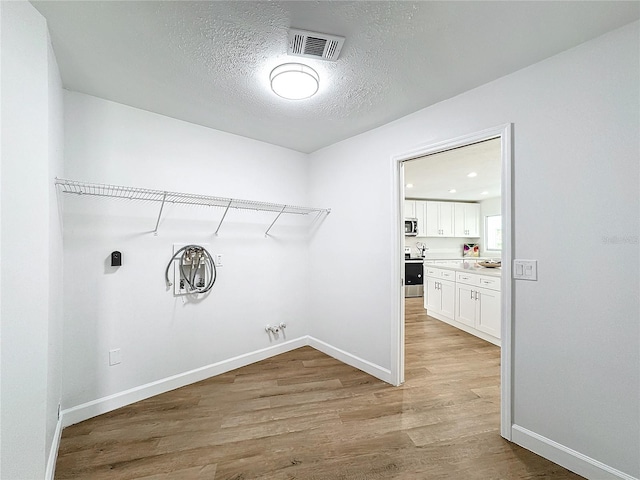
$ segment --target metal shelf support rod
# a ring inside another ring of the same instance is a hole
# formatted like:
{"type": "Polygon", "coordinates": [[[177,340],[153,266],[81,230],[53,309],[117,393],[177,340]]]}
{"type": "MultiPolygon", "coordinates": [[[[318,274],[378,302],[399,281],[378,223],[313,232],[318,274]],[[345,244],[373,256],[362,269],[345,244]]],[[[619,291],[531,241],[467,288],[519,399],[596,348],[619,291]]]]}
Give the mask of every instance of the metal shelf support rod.
{"type": "Polygon", "coordinates": [[[216,237],[218,234],[218,232],[227,214],[233,200],[229,200],[229,201],[222,216],[215,233],[216,237]]]}
{"type": "Polygon", "coordinates": [[[270,230],[282,214],[287,207],[285,204],[273,221],[266,231],[265,233],[265,237],[267,237],[270,230]]]}
{"type": "Polygon", "coordinates": [[[159,224],[163,210],[167,194],[167,192],[164,192],[160,209],[154,232],[154,235],[158,236],[158,230],[159,224]]]}

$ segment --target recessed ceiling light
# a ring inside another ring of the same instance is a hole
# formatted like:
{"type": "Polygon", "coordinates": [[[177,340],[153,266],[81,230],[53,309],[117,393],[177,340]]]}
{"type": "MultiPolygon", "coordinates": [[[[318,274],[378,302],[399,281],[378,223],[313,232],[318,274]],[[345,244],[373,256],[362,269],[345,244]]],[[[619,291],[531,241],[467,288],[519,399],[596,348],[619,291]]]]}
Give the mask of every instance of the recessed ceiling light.
{"type": "Polygon", "coordinates": [[[450,188],[449,193],[456,193],[456,189],[451,189],[450,188]]]}
{"type": "Polygon", "coordinates": [[[486,191],[484,191],[480,193],[482,194],[480,195],[486,195],[490,192],[486,191]]]}
{"type": "Polygon", "coordinates": [[[407,183],[409,184],[406,184],[406,188],[412,188],[415,186],[411,183],[407,183]]]}
{"type": "Polygon", "coordinates": [[[318,91],[319,85],[319,77],[316,71],[305,65],[298,63],[287,63],[279,66],[273,69],[270,74],[271,88],[277,95],[286,99],[297,100],[308,98],[312,96],[318,91]]]}
{"type": "Polygon", "coordinates": [[[472,178],[477,176],[477,173],[476,172],[472,172],[468,174],[467,177],[472,178]]]}

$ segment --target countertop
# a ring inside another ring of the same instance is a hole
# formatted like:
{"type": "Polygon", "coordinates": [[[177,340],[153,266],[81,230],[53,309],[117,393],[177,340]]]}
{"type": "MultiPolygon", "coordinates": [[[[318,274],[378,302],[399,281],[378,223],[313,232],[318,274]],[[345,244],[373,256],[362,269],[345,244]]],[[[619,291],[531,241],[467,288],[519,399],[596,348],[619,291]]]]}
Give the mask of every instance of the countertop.
{"type": "Polygon", "coordinates": [[[464,261],[457,262],[453,261],[447,264],[428,265],[426,266],[430,268],[434,268],[465,272],[490,276],[497,277],[501,276],[501,267],[493,268],[489,268],[478,265],[474,262],[462,262],[464,261]]]}
{"type": "Polygon", "coordinates": [[[404,259],[405,263],[422,263],[424,262],[424,258],[420,257],[414,257],[410,258],[406,258],[404,259]]]}

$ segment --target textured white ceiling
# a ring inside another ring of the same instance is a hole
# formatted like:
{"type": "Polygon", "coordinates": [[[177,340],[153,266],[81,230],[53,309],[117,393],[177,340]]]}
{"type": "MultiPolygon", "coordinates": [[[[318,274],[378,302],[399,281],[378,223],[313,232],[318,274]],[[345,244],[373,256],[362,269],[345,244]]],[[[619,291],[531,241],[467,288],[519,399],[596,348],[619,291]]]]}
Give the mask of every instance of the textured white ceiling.
{"type": "Polygon", "coordinates": [[[406,1],[223,1],[201,2],[179,1],[92,1],[47,1],[31,2],[47,19],[65,88],[96,96],[228,132],[306,152],[310,152],[381,125],[495,79],[567,49],[640,18],[640,3],[607,1],[573,2],[535,1],[502,2],[406,1]],[[315,68],[321,76],[320,92],[310,99],[294,101],[279,98],[269,89],[268,74],[276,65],[297,59],[315,68]],[[340,58],[334,62],[286,56],[287,31],[291,27],[347,37],[340,58]]]}

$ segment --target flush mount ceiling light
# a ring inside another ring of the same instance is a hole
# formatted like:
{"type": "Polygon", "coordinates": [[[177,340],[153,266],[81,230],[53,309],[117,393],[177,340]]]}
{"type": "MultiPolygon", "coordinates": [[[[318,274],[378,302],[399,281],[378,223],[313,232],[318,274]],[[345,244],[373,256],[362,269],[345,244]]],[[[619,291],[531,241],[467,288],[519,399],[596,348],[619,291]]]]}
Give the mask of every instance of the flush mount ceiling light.
{"type": "Polygon", "coordinates": [[[414,185],[412,183],[408,183],[407,185],[406,183],[406,188],[413,188],[414,185]]]}
{"type": "Polygon", "coordinates": [[[467,177],[472,178],[477,176],[477,173],[476,172],[472,172],[468,174],[467,177]]]}
{"type": "Polygon", "coordinates": [[[288,63],[279,66],[273,69],[270,74],[271,88],[277,95],[286,99],[297,100],[308,98],[312,96],[318,91],[319,85],[319,77],[316,71],[305,65],[297,63],[288,63]]]}

